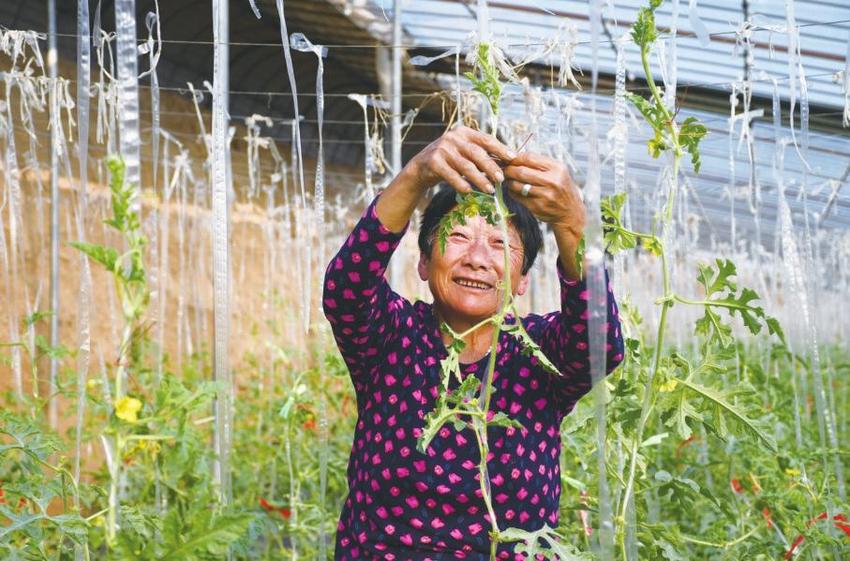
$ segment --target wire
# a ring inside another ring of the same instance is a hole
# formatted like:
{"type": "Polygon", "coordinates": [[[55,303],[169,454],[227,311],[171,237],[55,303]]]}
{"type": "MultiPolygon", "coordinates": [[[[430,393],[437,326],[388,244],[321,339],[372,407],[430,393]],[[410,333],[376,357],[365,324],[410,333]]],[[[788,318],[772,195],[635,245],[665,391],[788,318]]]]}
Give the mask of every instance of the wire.
{"type": "MultiPolygon", "coordinates": [[[[321,46],[330,49],[368,49],[377,48],[420,49],[424,48],[433,49],[450,49],[458,46],[457,44],[443,45],[392,44],[388,45],[377,42],[370,44],[329,44],[321,46]]],[[[230,46],[251,47],[269,47],[280,48],[282,43],[256,42],[219,42],[230,46]]],[[[161,39],[162,44],[195,45],[201,45],[212,46],[217,44],[213,41],[181,40],[174,39],[161,39]]],[[[845,23],[850,23],[850,19],[842,19],[823,22],[814,22],[798,25],[798,29],[818,26],[839,25],[845,23]]],[[[509,43],[502,47],[511,48],[546,46],[548,42],[526,42],[522,43],[509,43]]],[[[675,34],[677,35],[659,34],[659,40],[677,40],[685,38],[693,39],[693,34],[675,34]]],[[[709,37],[718,37],[728,35],[736,35],[739,30],[729,30],[709,34],[709,37]]],[[[749,30],[754,32],[763,31],[776,32],[772,27],[762,26],[754,26],[749,30]]],[[[79,38],[79,34],[69,33],[56,33],[57,37],[79,38]]],[[[39,31],[38,40],[47,41],[47,33],[39,31]]],[[[579,41],[576,45],[588,45],[593,41],[579,41]]],[[[609,43],[614,44],[616,40],[598,41],[602,44],[609,43]]],[[[140,40],[139,44],[147,43],[140,40]]]]}

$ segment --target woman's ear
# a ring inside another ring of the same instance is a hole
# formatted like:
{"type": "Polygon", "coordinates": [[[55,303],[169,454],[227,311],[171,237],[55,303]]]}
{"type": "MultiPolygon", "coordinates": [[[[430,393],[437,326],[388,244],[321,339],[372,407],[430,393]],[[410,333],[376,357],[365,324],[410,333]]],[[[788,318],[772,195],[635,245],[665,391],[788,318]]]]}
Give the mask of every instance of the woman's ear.
{"type": "Polygon", "coordinates": [[[428,260],[424,253],[420,253],[420,257],[418,262],[417,269],[421,280],[427,282],[429,277],[428,270],[428,260]]]}
{"type": "Polygon", "coordinates": [[[529,282],[529,278],[528,274],[526,274],[521,276],[517,287],[516,295],[524,295],[528,288],[529,282]]]}

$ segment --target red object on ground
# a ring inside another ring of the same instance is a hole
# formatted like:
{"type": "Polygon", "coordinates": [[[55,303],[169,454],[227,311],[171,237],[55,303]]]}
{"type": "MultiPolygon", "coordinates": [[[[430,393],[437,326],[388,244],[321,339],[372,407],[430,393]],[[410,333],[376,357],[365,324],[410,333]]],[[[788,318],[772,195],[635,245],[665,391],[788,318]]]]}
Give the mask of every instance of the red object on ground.
{"type": "MultiPolygon", "coordinates": [[[[849,539],[850,537],[850,524],[847,524],[848,518],[843,514],[838,514],[833,517],[834,525],[846,534],[849,539]]],[[[791,559],[796,549],[801,545],[805,538],[801,533],[794,541],[789,549],[785,553],[783,557],[787,560],[791,559]]],[[[823,512],[806,523],[806,527],[808,528],[812,526],[816,521],[829,519],[827,512],[823,512]]]]}

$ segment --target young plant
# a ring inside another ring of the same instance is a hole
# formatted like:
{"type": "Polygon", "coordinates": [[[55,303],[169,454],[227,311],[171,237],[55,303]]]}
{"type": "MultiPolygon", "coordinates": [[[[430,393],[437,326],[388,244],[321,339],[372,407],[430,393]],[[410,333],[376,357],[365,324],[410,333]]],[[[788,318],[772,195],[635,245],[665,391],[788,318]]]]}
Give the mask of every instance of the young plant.
{"type": "Polygon", "coordinates": [[[107,540],[109,544],[114,543],[118,527],[119,502],[118,493],[122,478],[123,457],[127,447],[132,441],[151,438],[150,435],[134,434],[143,405],[140,399],[127,393],[127,377],[138,361],[141,349],[140,344],[144,329],[144,314],[150,299],[143,262],[143,252],[147,241],[142,233],[139,215],[135,209],[138,186],[125,184],[124,175],[125,167],[122,160],[112,157],[107,162],[110,178],[112,217],[104,222],[123,236],[128,250],[122,254],[115,248],[82,242],[71,242],[73,246],[104,267],[113,277],[115,289],[120,299],[124,324],[115,362],[116,366],[113,379],[112,398],[113,413],[108,431],[112,438],[103,441],[110,471],[109,504],[107,512],[107,540]]]}
{"type": "Polygon", "coordinates": [[[210,456],[204,433],[196,426],[207,421],[194,418],[207,411],[219,387],[209,382],[197,382],[192,390],[167,372],[157,383],[145,361],[145,352],[149,344],[148,325],[145,318],[150,292],[147,282],[143,256],[147,241],[141,230],[141,219],[136,209],[138,186],[124,183],[124,163],[119,158],[110,158],[107,163],[110,173],[112,217],[105,222],[121,235],[126,246],[124,254],[112,247],[77,242],[70,244],[104,267],[112,276],[123,314],[124,326],[118,348],[111,388],[106,388],[108,424],[102,435],[108,470],[108,505],[99,515],[106,515],[105,547],[120,557],[143,559],[217,559],[227,554],[232,544],[245,534],[253,519],[253,515],[219,506],[207,466],[210,456]],[[131,488],[135,490],[135,504],[121,504],[121,496],[127,497],[131,488]],[[153,507],[143,504],[152,498],[153,507]]]}
{"type": "MultiPolygon", "coordinates": [[[[739,291],[733,279],[737,271],[730,261],[717,259],[715,265],[701,265],[697,279],[706,294],[702,300],[690,300],[672,292],[668,259],[662,239],[654,234],[633,231],[624,227],[621,217],[626,195],[619,194],[604,200],[601,206],[605,225],[604,241],[610,254],[635,248],[638,244],[661,260],[663,294],[656,302],[661,308],[652,357],[640,351],[641,343],[632,339],[627,342],[626,368],[613,397],[613,428],[627,444],[627,456],[615,520],[615,538],[623,559],[630,559],[626,536],[629,517],[635,496],[654,483],[637,474],[648,470],[645,450],[668,435],[660,432],[646,440],[644,433],[654,413],[683,439],[692,438],[692,427],[700,424],[710,433],[722,438],[728,434],[728,422],[735,423],[772,451],[776,451],[775,441],[752,419],[755,409],[746,409],[739,397],[747,393],[747,387],[713,387],[711,378],[726,370],[729,359],[734,357],[732,328],[722,320],[719,311],[724,308],[730,315],[739,314],[748,330],[755,335],[765,326],[784,343],[784,336],[777,321],[753,303],[759,296],[748,287],[739,291]],[[665,339],[669,310],[677,303],[704,307],[704,315],[696,324],[695,334],[701,339],[698,364],[693,365],[678,353],[665,354],[665,339]],[[616,400],[639,394],[643,387],[643,396],[639,406],[632,399],[617,405],[616,400]]],[[[692,116],[678,124],[675,114],[664,104],[661,93],[652,76],[649,59],[652,47],[658,36],[654,13],[663,0],[650,0],[649,6],[641,9],[632,30],[632,38],[638,47],[651,96],[648,100],[633,94],[627,94],[654,132],[648,144],[650,154],[656,158],[668,151],[672,160],[669,192],[662,223],[663,232],[668,233],[673,212],[681,159],[687,153],[697,173],[700,166],[699,144],[707,129],[692,116]]],[[[701,490],[697,484],[657,472],[656,482],[663,493],[686,497],[701,490]]],[[[651,541],[670,559],[676,540],[665,534],[651,541]]],[[[638,519],[636,532],[650,529],[643,519],[638,519]]]]}
{"type": "MultiPolygon", "coordinates": [[[[418,451],[425,453],[431,441],[445,425],[450,424],[458,431],[469,428],[475,436],[480,458],[478,465],[480,489],[490,522],[490,559],[495,561],[498,544],[520,542],[515,549],[532,558],[538,554],[553,560],[555,554],[564,561],[580,558],[570,545],[561,543],[556,531],[547,525],[534,533],[518,528],[502,528],[494,510],[487,461],[489,453],[488,430],[492,427],[522,427],[519,423],[503,413],[491,413],[490,408],[499,337],[505,331],[520,340],[526,354],[535,356],[543,367],[555,375],[561,374],[530,337],[522,325],[511,290],[510,268],[510,247],[503,243],[504,274],[498,285],[502,295],[500,307],[495,314],[462,333],[455,332],[445,323],[441,325],[442,331],[450,336],[451,342],[447,345],[448,355],[442,362],[442,390],[438,397],[436,407],[425,417],[425,426],[418,440],[418,451]],[[465,346],[464,339],[473,332],[489,324],[493,329],[489,358],[483,381],[479,381],[474,375],[462,378],[459,357],[465,346]],[[449,393],[448,388],[452,376],[458,380],[460,386],[449,393]]],[[[480,214],[489,224],[499,227],[503,239],[508,239],[508,220],[510,215],[505,204],[504,186],[500,183],[495,186],[495,195],[476,192],[457,196],[457,205],[443,217],[438,229],[438,240],[440,251],[444,251],[448,235],[457,224],[465,224],[467,218],[480,214]]],[[[500,80],[503,71],[498,64],[499,53],[489,43],[480,43],[476,49],[475,65],[478,73],[467,73],[474,89],[483,95],[488,104],[494,125],[498,115],[502,86],[500,80]]]]}

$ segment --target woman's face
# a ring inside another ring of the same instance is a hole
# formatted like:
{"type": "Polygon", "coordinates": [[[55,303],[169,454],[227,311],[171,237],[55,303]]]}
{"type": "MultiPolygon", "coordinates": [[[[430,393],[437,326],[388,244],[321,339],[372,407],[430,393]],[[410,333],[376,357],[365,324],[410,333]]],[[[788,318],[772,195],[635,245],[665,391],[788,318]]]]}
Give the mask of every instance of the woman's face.
{"type": "MultiPolygon", "coordinates": [[[[435,306],[443,321],[448,322],[456,330],[463,330],[494,314],[501,303],[501,293],[497,285],[502,279],[504,268],[503,240],[500,228],[489,224],[480,215],[467,219],[466,225],[456,225],[447,238],[445,252],[441,252],[438,240],[434,240],[430,258],[421,255],[418,268],[421,279],[427,281],[434,298],[435,306]]],[[[509,225],[509,235],[511,288],[513,295],[525,293],[528,281],[527,276],[521,274],[523,259],[523,249],[519,233],[509,225]]]]}

